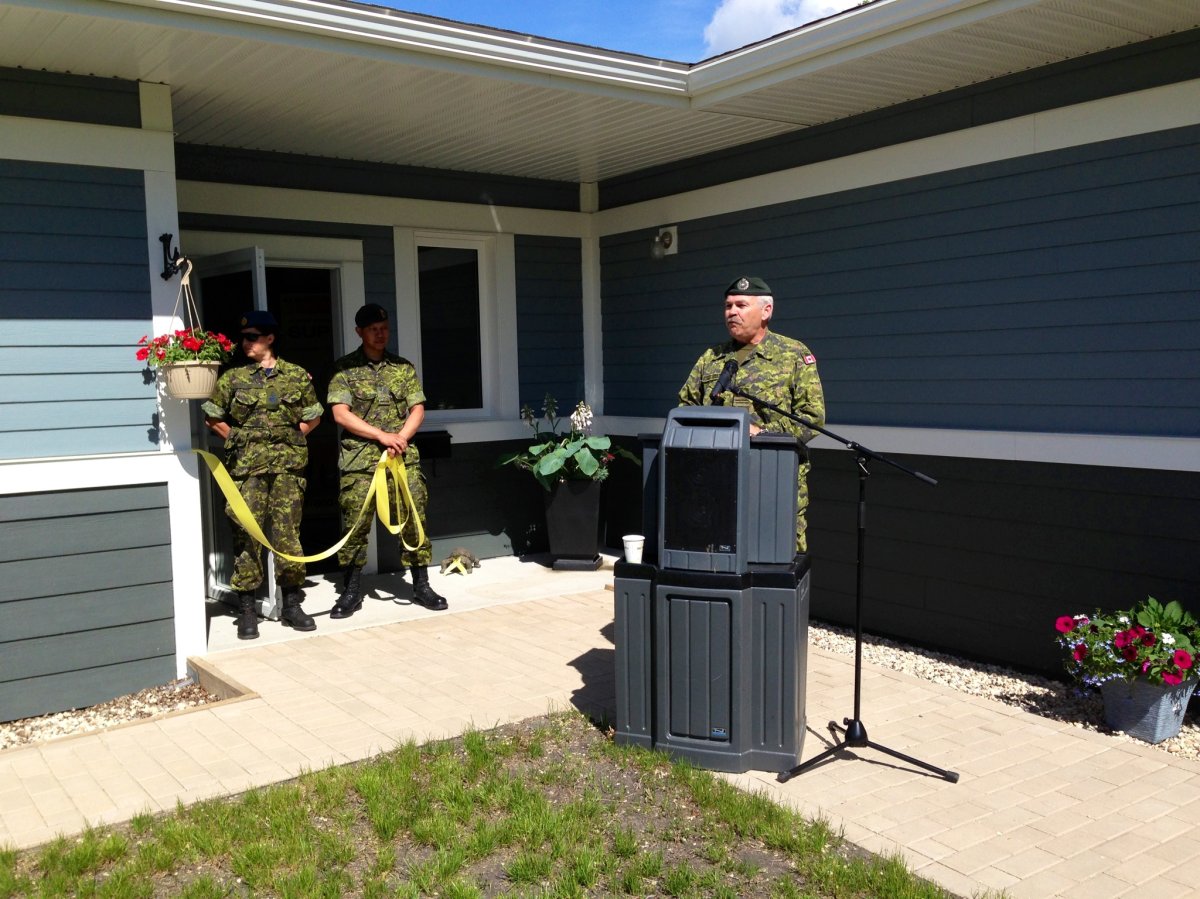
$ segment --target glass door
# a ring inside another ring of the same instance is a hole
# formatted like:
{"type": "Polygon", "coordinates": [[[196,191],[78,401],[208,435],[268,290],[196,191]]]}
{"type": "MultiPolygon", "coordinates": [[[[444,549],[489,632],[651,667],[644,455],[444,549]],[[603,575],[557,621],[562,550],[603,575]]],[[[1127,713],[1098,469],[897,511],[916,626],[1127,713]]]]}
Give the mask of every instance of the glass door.
{"type": "MultiPolygon", "coordinates": [[[[249,309],[267,309],[266,271],[264,251],[256,246],[235,251],[194,259],[193,283],[201,319],[207,329],[222,333],[234,340],[235,352],[232,364],[244,363],[237,337],[242,315],[249,309]]],[[[225,602],[236,602],[236,594],[230,585],[235,555],[230,524],[224,512],[224,498],[213,480],[205,473],[201,480],[206,580],[207,596],[225,602]]],[[[204,416],[198,402],[192,405],[197,446],[222,457],[223,441],[204,426],[204,416]]],[[[269,570],[259,595],[265,594],[265,585],[273,584],[273,571],[269,570]]]]}

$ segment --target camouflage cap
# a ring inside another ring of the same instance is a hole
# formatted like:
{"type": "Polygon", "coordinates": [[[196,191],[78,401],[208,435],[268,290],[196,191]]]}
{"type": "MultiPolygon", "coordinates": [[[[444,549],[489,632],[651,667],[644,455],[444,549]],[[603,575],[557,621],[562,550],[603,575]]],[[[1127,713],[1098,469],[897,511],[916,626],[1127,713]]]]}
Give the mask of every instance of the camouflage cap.
{"type": "Polygon", "coordinates": [[[272,313],[266,310],[250,310],[243,315],[240,321],[240,329],[254,328],[264,334],[274,334],[278,329],[278,323],[272,313]]]}
{"type": "Polygon", "coordinates": [[[379,322],[387,322],[389,319],[389,315],[386,309],[380,305],[375,303],[368,303],[363,306],[356,312],[355,319],[356,326],[360,328],[364,328],[379,322]]]}
{"type": "Polygon", "coordinates": [[[764,296],[773,297],[773,292],[762,278],[741,276],[728,285],[725,291],[725,296],[735,295],[742,296],[764,296]]]}

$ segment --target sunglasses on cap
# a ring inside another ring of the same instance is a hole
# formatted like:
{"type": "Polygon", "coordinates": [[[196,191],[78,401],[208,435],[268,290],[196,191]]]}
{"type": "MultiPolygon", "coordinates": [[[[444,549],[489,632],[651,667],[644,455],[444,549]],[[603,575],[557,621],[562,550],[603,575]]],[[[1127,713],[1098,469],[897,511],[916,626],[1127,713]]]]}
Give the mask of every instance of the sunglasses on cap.
{"type": "Polygon", "coordinates": [[[241,332],[240,336],[243,341],[257,341],[265,335],[264,334],[257,332],[241,332]]]}

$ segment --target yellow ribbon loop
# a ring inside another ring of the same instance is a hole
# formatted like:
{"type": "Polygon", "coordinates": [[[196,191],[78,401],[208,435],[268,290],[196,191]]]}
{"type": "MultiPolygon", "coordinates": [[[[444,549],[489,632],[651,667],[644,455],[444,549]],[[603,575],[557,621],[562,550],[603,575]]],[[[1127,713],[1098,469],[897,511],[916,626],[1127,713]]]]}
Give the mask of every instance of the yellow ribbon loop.
{"type": "Polygon", "coordinates": [[[456,557],[452,562],[449,570],[452,571],[456,569],[461,573],[465,575],[468,573],[461,559],[456,557]]]}
{"type": "Polygon", "coordinates": [[[191,451],[201,457],[207,465],[237,521],[253,539],[281,558],[300,563],[314,562],[330,557],[343,547],[366,513],[374,497],[378,515],[389,532],[400,537],[405,550],[414,551],[425,541],[425,534],[407,483],[406,466],[401,458],[390,456],[384,450],[373,473],[371,487],[354,521],[345,534],[335,545],[315,555],[293,556],[275,549],[268,540],[220,459],[206,451],[195,449],[191,451]],[[392,517],[388,502],[387,477],[392,477],[396,485],[396,518],[399,523],[392,526],[392,517]],[[409,545],[400,533],[410,518],[415,522],[417,545],[409,545]]]}

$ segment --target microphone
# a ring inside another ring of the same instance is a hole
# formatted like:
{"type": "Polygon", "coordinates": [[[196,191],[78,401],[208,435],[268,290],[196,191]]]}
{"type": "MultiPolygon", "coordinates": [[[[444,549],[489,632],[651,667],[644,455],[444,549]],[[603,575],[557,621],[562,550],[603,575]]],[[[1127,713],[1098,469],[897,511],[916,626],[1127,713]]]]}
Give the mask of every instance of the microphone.
{"type": "Polygon", "coordinates": [[[720,394],[724,392],[729,388],[730,384],[739,368],[738,362],[734,359],[730,359],[726,363],[722,371],[716,384],[710,394],[710,401],[716,403],[720,394]]]}

